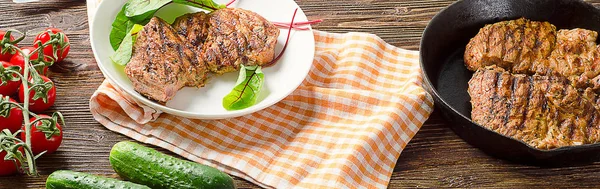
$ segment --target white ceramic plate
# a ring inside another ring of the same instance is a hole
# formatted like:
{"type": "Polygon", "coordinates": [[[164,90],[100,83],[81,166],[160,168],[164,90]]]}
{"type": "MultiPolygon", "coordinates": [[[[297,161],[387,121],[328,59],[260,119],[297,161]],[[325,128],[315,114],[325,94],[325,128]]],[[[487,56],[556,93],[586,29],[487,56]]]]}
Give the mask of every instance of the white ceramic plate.
{"type": "MultiPolygon", "coordinates": [[[[142,96],[134,90],[131,82],[124,73],[124,67],[113,63],[108,57],[114,52],[108,40],[112,22],[126,1],[122,0],[104,0],[99,5],[90,28],[91,45],[98,65],[106,78],[110,79],[115,84],[140,102],[167,113],[190,118],[203,119],[220,119],[240,116],[252,113],[270,106],[278,102],[290,94],[303,82],[311,67],[314,56],[315,43],[312,31],[293,31],[286,52],[275,66],[264,68],[265,82],[257,104],[247,109],[236,111],[227,111],[222,106],[222,98],[232,90],[237,79],[238,73],[230,73],[210,78],[206,86],[202,88],[185,88],[179,91],[175,97],[165,105],[161,105],[142,96]]],[[[290,22],[294,10],[299,6],[292,0],[239,0],[230,7],[242,8],[256,12],[271,21],[290,22]]],[[[168,22],[172,22],[175,18],[186,13],[202,11],[201,9],[175,4],[170,4],[158,11],[155,15],[164,19],[168,22]]],[[[276,50],[276,54],[282,50],[287,34],[287,29],[281,29],[276,50]]],[[[305,21],[308,19],[300,8],[296,16],[296,21],[305,21]]],[[[229,0],[216,0],[217,3],[225,3],[229,0]]]]}

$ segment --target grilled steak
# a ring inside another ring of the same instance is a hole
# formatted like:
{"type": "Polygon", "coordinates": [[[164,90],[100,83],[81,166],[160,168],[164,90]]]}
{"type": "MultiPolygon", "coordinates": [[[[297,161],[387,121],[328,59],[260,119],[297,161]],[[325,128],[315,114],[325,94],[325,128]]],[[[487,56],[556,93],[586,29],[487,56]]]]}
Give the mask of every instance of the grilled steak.
{"type": "Polygon", "coordinates": [[[240,70],[241,64],[250,66],[255,65],[262,65],[273,60],[279,31],[277,27],[256,13],[241,9],[221,9],[209,14],[202,12],[187,14],[177,18],[172,27],[162,19],[155,17],[138,33],[137,41],[134,46],[132,57],[126,68],[125,72],[132,82],[135,90],[151,99],[164,103],[169,100],[183,87],[203,87],[209,71],[219,74],[240,70]]]}
{"type": "Polygon", "coordinates": [[[208,15],[203,13],[188,14],[183,16],[175,21],[174,26],[179,33],[187,38],[188,44],[195,52],[198,56],[198,61],[204,62],[212,72],[219,74],[240,70],[241,64],[248,66],[261,65],[268,63],[274,59],[274,52],[279,34],[279,29],[274,25],[261,16],[253,12],[236,8],[229,8],[215,11],[208,15]]]}
{"type": "Polygon", "coordinates": [[[158,17],[154,17],[143,28],[138,34],[137,40],[133,48],[132,58],[125,68],[125,72],[132,82],[136,91],[150,98],[160,102],[165,102],[171,99],[176,93],[180,89],[185,86],[202,87],[207,76],[207,70],[205,64],[199,64],[191,50],[186,47],[183,42],[185,39],[181,36],[167,23],[158,17]]]}
{"type": "Polygon", "coordinates": [[[473,76],[469,82],[469,87],[468,91],[471,97],[472,109],[472,120],[477,123],[499,133],[521,140],[536,148],[549,149],[566,146],[595,143],[600,141],[600,116],[598,106],[600,102],[595,93],[589,88],[579,90],[571,85],[570,81],[564,77],[559,75],[542,76],[538,75],[529,76],[524,74],[513,74],[501,68],[494,66],[480,68],[473,76]]]}
{"type": "Polygon", "coordinates": [[[179,34],[185,38],[184,42],[186,42],[187,47],[195,53],[195,57],[196,61],[204,64],[204,61],[201,55],[202,53],[202,48],[207,38],[209,30],[209,25],[208,23],[209,15],[204,12],[200,12],[196,13],[191,13],[183,15],[179,17],[174,21],[173,26],[177,32],[179,34]]]}
{"type": "Polygon", "coordinates": [[[495,65],[506,69],[514,73],[548,75],[558,74],[566,77],[571,80],[573,84],[579,88],[591,87],[599,91],[600,57],[600,49],[596,46],[597,32],[583,29],[563,30],[556,31],[556,27],[547,22],[537,22],[521,18],[517,20],[505,21],[485,26],[469,43],[466,48],[464,57],[467,68],[473,71],[486,66],[495,65]]]}
{"type": "Polygon", "coordinates": [[[491,65],[496,65],[508,69],[517,73],[535,73],[538,65],[548,58],[553,50],[556,43],[556,28],[552,25],[546,22],[537,22],[524,19],[506,21],[488,25],[481,29],[479,33],[470,41],[465,50],[465,63],[470,70],[474,71],[480,68],[491,65]]]}

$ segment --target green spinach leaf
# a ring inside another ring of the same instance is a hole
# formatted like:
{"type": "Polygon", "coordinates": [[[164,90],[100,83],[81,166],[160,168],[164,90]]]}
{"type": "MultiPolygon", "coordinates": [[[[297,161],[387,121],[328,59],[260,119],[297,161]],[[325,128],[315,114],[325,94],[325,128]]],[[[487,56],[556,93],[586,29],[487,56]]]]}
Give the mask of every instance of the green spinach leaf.
{"type": "Polygon", "coordinates": [[[112,22],[112,27],[109,38],[110,38],[110,42],[113,49],[113,50],[117,50],[122,41],[125,36],[129,31],[134,24],[125,14],[125,9],[127,6],[127,4],[125,4],[122,9],[117,15],[113,23],[112,22]]]}
{"type": "Polygon", "coordinates": [[[135,42],[137,36],[137,32],[138,32],[144,27],[141,25],[135,24],[131,29],[125,36],[122,42],[119,47],[114,54],[111,55],[110,58],[113,62],[118,64],[121,65],[126,65],[130,60],[132,55],[133,45],[135,42]]]}
{"type": "Polygon", "coordinates": [[[125,14],[129,19],[135,23],[141,23],[151,18],[157,10],[166,5],[172,2],[172,0],[129,0],[127,4],[123,7],[125,7],[125,14]]]}
{"type": "Polygon", "coordinates": [[[179,4],[183,4],[195,7],[205,9],[203,10],[213,11],[219,9],[226,8],[226,5],[221,5],[217,3],[216,3],[212,0],[174,0],[172,1],[179,4]]]}
{"type": "Polygon", "coordinates": [[[235,110],[239,110],[247,108],[255,104],[262,88],[264,81],[264,75],[262,71],[260,66],[251,66],[247,67],[242,65],[238,79],[236,85],[232,91],[227,95],[223,99],[222,104],[225,109],[229,111],[235,110]]]}

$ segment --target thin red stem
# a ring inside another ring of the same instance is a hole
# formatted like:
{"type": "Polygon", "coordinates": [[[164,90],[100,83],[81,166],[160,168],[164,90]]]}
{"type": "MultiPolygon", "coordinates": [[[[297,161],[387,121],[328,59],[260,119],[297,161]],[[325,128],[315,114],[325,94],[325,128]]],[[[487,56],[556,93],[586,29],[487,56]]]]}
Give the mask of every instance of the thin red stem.
{"type": "MultiPolygon", "coordinates": [[[[282,28],[288,28],[289,26],[289,24],[276,23],[272,23],[277,27],[282,28]]],[[[300,30],[307,30],[310,28],[306,27],[293,26],[293,29],[300,30]]]]}
{"type": "Polygon", "coordinates": [[[237,0],[231,0],[230,2],[225,5],[228,7],[236,1],[237,0]]]}
{"type": "MultiPolygon", "coordinates": [[[[298,30],[309,30],[309,28],[307,27],[299,27],[299,26],[316,24],[320,23],[324,20],[319,19],[317,20],[308,21],[302,22],[296,22],[292,24],[294,26],[291,28],[298,30]]],[[[272,23],[276,26],[282,28],[288,28],[290,24],[291,23],[277,22],[270,22],[272,23]]]]}
{"type": "Polygon", "coordinates": [[[280,58],[281,58],[285,51],[288,45],[288,44],[292,29],[293,29],[295,17],[298,10],[298,8],[296,8],[293,15],[291,22],[289,26],[289,28],[287,36],[286,41],[282,50],[276,58],[264,66],[267,67],[274,65],[280,58]]]}
{"type": "MultiPolygon", "coordinates": [[[[293,23],[294,26],[309,25],[321,23],[324,20],[320,19],[315,20],[301,22],[297,22],[293,23]]],[[[289,23],[279,22],[272,22],[273,24],[280,25],[289,25],[289,23]]]]}

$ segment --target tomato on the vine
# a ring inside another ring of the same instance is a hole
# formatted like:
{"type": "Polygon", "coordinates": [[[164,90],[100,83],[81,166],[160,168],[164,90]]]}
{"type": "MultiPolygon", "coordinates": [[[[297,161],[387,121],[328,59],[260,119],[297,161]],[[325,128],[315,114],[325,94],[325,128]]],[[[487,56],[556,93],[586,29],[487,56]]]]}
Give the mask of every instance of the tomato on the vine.
{"type": "MultiPolygon", "coordinates": [[[[0,112],[0,131],[4,129],[8,129],[13,133],[17,132],[22,126],[23,124],[23,114],[22,110],[17,107],[12,106],[10,110],[11,111],[8,111],[6,115],[2,115],[2,112],[0,112]]],[[[16,101],[11,98],[7,97],[2,97],[4,98],[8,98],[10,102],[15,102],[16,104],[16,101]]],[[[0,100],[1,103],[4,100],[0,100]]],[[[3,157],[1,156],[0,156],[1,159],[3,157]]]]}
{"type": "MultiPolygon", "coordinates": [[[[35,112],[40,112],[44,111],[48,109],[55,103],[56,93],[56,88],[54,84],[48,77],[44,76],[40,76],[43,82],[34,82],[29,85],[29,88],[36,84],[42,84],[45,82],[50,82],[52,87],[44,88],[48,91],[42,91],[30,90],[29,101],[29,110],[35,112]]],[[[21,103],[23,103],[25,98],[24,93],[24,88],[25,88],[22,84],[19,90],[19,98],[21,103]]],[[[29,80],[32,81],[34,80],[29,80]]]]}
{"type": "Polygon", "coordinates": [[[68,54],[70,49],[69,40],[62,30],[55,28],[48,28],[42,32],[37,35],[34,41],[34,47],[39,47],[39,41],[43,44],[50,41],[54,38],[58,40],[57,42],[50,45],[44,47],[43,51],[44,55],[51,57],[56,62],[61,62],[68,54]],[[56,58],[54,55],[54,51],[56,48],[56,58]]]}
{"type": "MultiPolygon", "coordinates": [[[[9,52],[4,52],[6,53],[1,53],[0,56],[0,60],[3,61],[9,61],[13,55],[9,52]]],[[[1,41],[4,37],[6,33],[6,31],[2,30],[0,30],[0,39],[1,41]]],[[[10,36],[10,40],[13,41],[15,39],[11,34],[10,36]]],[[[2,47],[0,47],[0,52],[2,51],[2,47]]],[[[15,45],[16,47],[16,44],[15,45]]]]}
{"type": "MultiPolygon", "coordinates": [[[[19,66],[21,69],[21,74],[25,73],[24,72],[24,68],[25,64],[24,57],[18,52],[17,51],[10,59],[10,64],[17,66],[19,66]]],[[[30,56],[29,61],[38,59],[38,54],[37,52],[33,52],[37,48],[33,47],[21,47],[23,48],[19,48],[25,53],[30,54],[30,56]]],[[[46,66],[44,66],[43,72],[39,74],[46,75],[47,75],[48,67],[46,66]]]]}
{"type": "MultiPolygon", "coordinates": [[[[31,130],[31,149],[34,154],[38,154],[45,151],[47,152],[44,154],[51,154],[57,150],[61,144],[63,137],[62,126],[58,123],[56,123],[55,128],[49,128],[49,122],[45,121],[37,121],[32,125],[31,130]],[[43,131],[49,132],[47,129],[54,130],[54,133],[48,134],[43,131]]],[[[39,117],[42,118],[52,118],[49,116],[40,114],[39,117]]],[[[26,135],[23,131],[21,134],[21,138],[25,138],[26,135]]],[[[34,117],[30,119],[30,123],[37,119],[34,117]]]]}
{"type": "MultiPolygon", "coordinates": [[[[7,82],[3,84],[1,76],[0,79],[0,95],[7,96],[8,96],[12,95],[16,93],[19,87],[20,83],[19,81],[5,81],[7,82]]],[[[4,61],[0,61],[2,65],[5,69],[8,68],[14,65],[9,64],[9,63],[4,61]]],[[[17,75],[13,73],[13,77],[17,77],[17,75]]]]}
{"type": "Polygon", "coordinates": [[[7,152],[6,151],[2,151],[1,153],[0,151],[0,176],[8,176],[16,174],[18,171],[17,167],[13,161],[9,160],[4,160],[4,158],[7,154],[7,152]]]}

